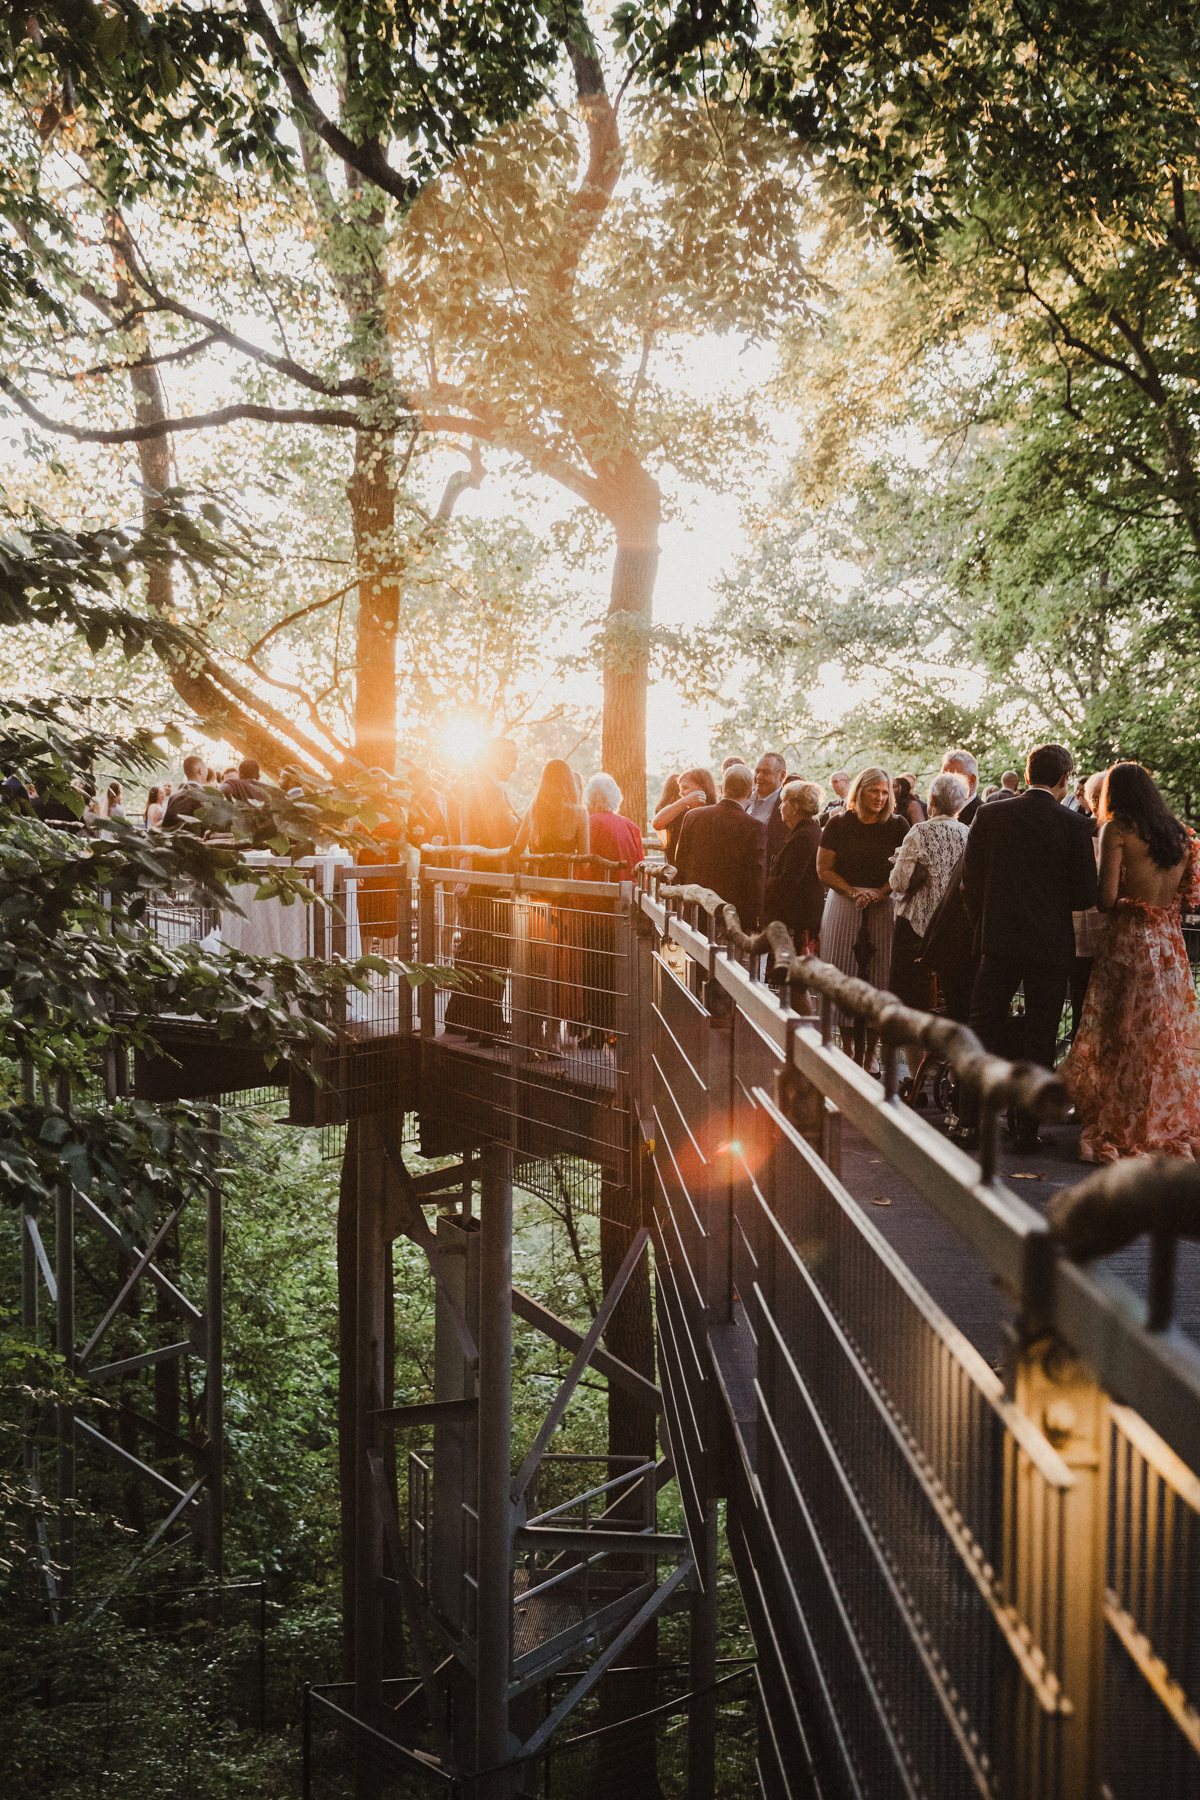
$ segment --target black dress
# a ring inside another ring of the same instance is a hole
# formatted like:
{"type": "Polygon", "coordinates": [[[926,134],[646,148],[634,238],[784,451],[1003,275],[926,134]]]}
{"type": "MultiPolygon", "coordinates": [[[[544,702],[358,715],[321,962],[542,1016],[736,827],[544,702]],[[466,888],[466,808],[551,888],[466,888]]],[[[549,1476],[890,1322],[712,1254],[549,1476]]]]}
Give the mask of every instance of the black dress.
{"type": "Polygon", "coordinates": [[[798,950],[803,948],[802,938],[819,939],[826,891],[816,875],[816,856],[821,843],[821,828],[815,817],[805,816],[793,827],[772,862],[766,887],[763,915],[766,922],[780,921],[788,927],[798,950]]]}

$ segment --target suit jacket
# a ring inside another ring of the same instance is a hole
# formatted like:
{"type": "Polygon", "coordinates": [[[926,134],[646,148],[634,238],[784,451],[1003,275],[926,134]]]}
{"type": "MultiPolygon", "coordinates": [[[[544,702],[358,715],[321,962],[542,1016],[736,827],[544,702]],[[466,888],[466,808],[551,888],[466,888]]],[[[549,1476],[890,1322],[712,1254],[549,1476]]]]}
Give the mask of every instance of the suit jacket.
{"type": "Polygon", "coordinates": [[[679,839],[676,864],[680,884],[692,883],[711,889],[736,909],[744,930],[757,930],[763,905],[767,827],[747,814],[737,801],[724,799],[714,805],[696,808],[685,815],[679,839]]]}
{"type": "MultiPolygon", "coordinates": [[[[764,923],[782,921],[793,933],[803,930],[817,936],[820,931],[825,899],[825,889],[817,877],[815,862],[821,839],[821,828],[814,817],[801,818],[793,829],[786,834],[782,847],[770,861],[763,911],[764,923]]],[[[768,827],[768,852],[771,844],[768,827]]]]}
{"type": "Polygon", "coordinates": [[[767,825],[766,866],[769,872],[775,858],[789,838],[789,830],[783,818],[780,805],[782,787],[763,799],[753,795],[744,808],[748,815],[767,825]]]}
{"type": "Polygon", "coordinates": [[[979,954],[1011,961],[1063,965],[1072,964],[1075,954],[1072,911],[1094,907],[1098,889],[1091,820],[1060,805],[1048,790],[1034,788],[1007,805],[981,807],[970,830],[963,862],[963,898],[975,928],[975,948],[979,954]]]}
{"type": "Polygon", "coordinates": [[[969,828],[973,823],[982,803],[982,792],[977,788],[975,793],[970,797],[957,816],[960,822],[969,828]]]}
{"type": "Polygon", "coordinates": [[[194,816],[206,802],[213,797],[212,791],[207,791],[203,785],[189,780],[173,793],[167,804],[161,823],[163,829],[172,829],[178,826],[181,819],[194,816]]]}

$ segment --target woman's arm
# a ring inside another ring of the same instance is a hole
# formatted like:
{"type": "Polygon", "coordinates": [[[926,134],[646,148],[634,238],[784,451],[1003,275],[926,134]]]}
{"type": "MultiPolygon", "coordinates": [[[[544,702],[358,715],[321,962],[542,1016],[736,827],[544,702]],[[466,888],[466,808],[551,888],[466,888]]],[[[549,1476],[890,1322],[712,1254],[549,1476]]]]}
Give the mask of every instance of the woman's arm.
{"type": "Polygon", "coordinates": [[[889,883],[891,890],[903,895],[907,892],[913,872],[918,861],[917,832],[915,828],[903,840],[897,859],[890,872],[889,883]]]}
{"type": "Polygon", "coordinates": [[[846,882],[835,870],[836,852],[823,847],[818,850],[816,860],[817,875],[822,884],[852,901],[858,901],[861,895],[870,894],[874,898],[874,890],[869,890],[857,888],[846,882]]]}
{"type": "Polygon", "coordinates": [[[589,816],[585,808],[579,807],[574,847],[575,854],[586,855],[590,850],[590,829],[589,816]]]}
{"type": "MultiPolygon", "coordinates": [[[[690,809],[695,803],[690,795],[680,798],[659,809],[651,822],[653,830],[662,831],[672,822],[690,809]]],[[[699,803],[703,803],[704,797],[701,793],[699,803]]]]}
{"type": "Polygon", "coordinates": [[[526,852],[526,848],[529,842],[531,825],[531,807],[525,814],[521,822],[512,846],[513,854],[518,855],[526,852]]]}
{"type": "Polygon", "coordinates": [[[1111,910],[1115,904],[1119,891],[1124,845],[1123,829],[1114,821],[1110,820],[1102,826],[1100,834],[1099,881],[1098,907],[1103,911],[1111,910]]]}

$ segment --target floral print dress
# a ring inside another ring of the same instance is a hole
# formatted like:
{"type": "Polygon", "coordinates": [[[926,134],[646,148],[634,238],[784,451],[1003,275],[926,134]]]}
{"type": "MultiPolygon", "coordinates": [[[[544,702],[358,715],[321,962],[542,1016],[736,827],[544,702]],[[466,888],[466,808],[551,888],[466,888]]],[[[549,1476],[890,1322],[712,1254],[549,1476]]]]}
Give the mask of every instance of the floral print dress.
{"type": "Polygon", "coordinates": [[[1179,897],[1170,906],[1154,906],[1139,900],[1118,898],[1098,947],[1079,1029],[1073,1047],[1058,1072],[1069,1088],[1082,1127],[1080,1153],[1083,1161],[1105,1163],[1129,1157],[1163,1155],[1200,1160],[1200,1014],[1182,933],[1181,902],[1190,909],[1200,898],[1200,841],[1191,837],[1191,867],[1184,872],[1179,897]]]}

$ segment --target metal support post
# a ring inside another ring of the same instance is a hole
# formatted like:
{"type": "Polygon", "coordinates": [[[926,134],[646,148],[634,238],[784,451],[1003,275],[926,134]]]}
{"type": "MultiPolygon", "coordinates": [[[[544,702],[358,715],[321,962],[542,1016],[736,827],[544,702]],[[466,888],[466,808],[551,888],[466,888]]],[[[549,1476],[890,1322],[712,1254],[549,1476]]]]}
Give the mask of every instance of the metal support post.
{"type": "Polygon", "coordinates": [[[356,1713],[370,1723],[383,1698],[381,1585],[383,1574],[383,1529],[377,1496],[368,1463],[368,1452],[377,1449],[375,1413],[383,1406],[383,1380],[385,1260],[391,1253],[385,1237],[385,1158],[384,1119],[374,1116],[357,1121],[357,1232],[356,1247],[357,1337],[355,1412],[356,1478],[354,1665],[356,1713]]]}
{"type": "Polygon", "coordinates": [[[1061,1514],[1031,1468],[1020,1466],[1011,1511],[1009,1589],[1021,1617],[1038,1621],[1044,1648],[1061,1684],[1063,1699],[1055,1724],[1061,1737],[1052,1751],[1026,1717],[1017,1731],[1018,1783],[1022,1791],[1036,1791],[1036,1765],[1056,1756],[1059,1770],[1058,1800],[1093,1800],[1100,1791],[1103,1726],[1104,1626],[1109,1419],[1107,1395],[1062,1342],[1045,1336],[1018,1349],[1014,1387],[1015,1402],[1052,1444],[1071,1472],[1072,1484],[1061,1496],[1061,1514]]]}
{"type": "Polygon", "coordinates": [[[713,1800],[715,1789],[715,1753],[716,1697],[714,1691],[717,1663],[717,1504],[708,1502],[703,1533],[694,1543],[697,1581],[691,1597],[691,1624],[689,1644],[689,1690],[701,1697],[690,1702],[688,1725],[688,1800],[713,1800]]]}
{"type": "MultiPolygon", "coordinates": [[[[56,1346],[63,1360],[67,1377],[72,1379],[75,1369],[74,1221],[74,1200],[72,1182],[66,1180],[59,1183],[56,1192],[55,1271],[57,1294],[56,1346]]],[[[72,1584],[75,1533],[73,1508],[76,1490],[74,1430],[74,1412],[69,1405],[56,1406],[56,1425],[58,1442],[59,1560],[61,1564],[59,1592],[65,1605],[69,1601],[72,1584]]]]}
{"type": "MultiPolygon", "coordinates": [[[[483,1150],[481,1184],[478,1475],[478,1610],[476,1708],[478,1768],[488,1771],[505,1762],[509,1754],[508,1703],[511,1621],[511,1572],[513,1524],[510,1494],[511,1466],[511,1422],[512,1152],[494,1143],[483,1150]]],[[[478,1800],[498,1800],[508,1791],[505,1775],[481,1784],[478,1800]]]]}
{"type": "Polygon", "coordinates": [[[21,1209],[21,1326],[32,1335],[36,1335],[38,1323],[38,1274],[36,1250],[31,1229],[32,1215],[21,1209]]]}
{"type": "MultiPolygon", "coordinates": [[[[21,1320],[23,1328],[32,1334],[36,1334],[38,1323],[38,1273],[36,1248],[30,1226],[34,1215],[21,1210],[21,1320]]],[[[23,1097],[27,1102],[35,1098],[34,1069],[31,1063],[23,1062],[21,1066],[23,1097]]]]}
{"type": "MultiPolygon", "coordinates": [[[[208,1458],[207,1500],[208,1504],[207,1558],[210,1574],[217,1583],[223,1578],[223,1537],[224,1515],[223,1468],[223,1212],[221,1187],[214,1179],[207,1189],[207,1265],[205,1354],[206,1362],[206,1423],[208,1458]]],[[[211,1127],[216,1133],[220,1127],[220,1109],[212,1108],[211,1127]]]]}

